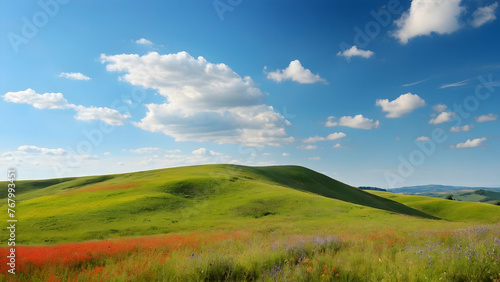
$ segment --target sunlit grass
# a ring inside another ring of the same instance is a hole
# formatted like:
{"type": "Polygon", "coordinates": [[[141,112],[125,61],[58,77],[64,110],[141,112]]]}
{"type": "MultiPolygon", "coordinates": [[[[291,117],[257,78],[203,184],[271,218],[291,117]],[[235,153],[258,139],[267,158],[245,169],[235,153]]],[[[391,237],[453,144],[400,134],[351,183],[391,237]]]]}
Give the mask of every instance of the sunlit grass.
{"type": "MultiPolygon", "coordinates": [[[[16,209],[19,222],[16,228],[16,240],[19,246],[19,280],[88,281],[152,281],[249,280],[281,281],[382,280],[418,281],[422,280],[479,281],[498,279],[500,273],[498,257],[500,230],[499,222],[500,206],[373,192],[377,197],[300,167],[249,168],[237,166],[212,165],[179,168],[109,176],[70,179],[63,182],[45,181],[51,185],[45,187],[34,182],[18,183],[29,187],[26,192],[19,190],[16,209]]],[[[0,220],[6,220],[6,213],[0,213],[0,220]]],[[[8,237],[5,228],[1,234],[8,237]]]]}

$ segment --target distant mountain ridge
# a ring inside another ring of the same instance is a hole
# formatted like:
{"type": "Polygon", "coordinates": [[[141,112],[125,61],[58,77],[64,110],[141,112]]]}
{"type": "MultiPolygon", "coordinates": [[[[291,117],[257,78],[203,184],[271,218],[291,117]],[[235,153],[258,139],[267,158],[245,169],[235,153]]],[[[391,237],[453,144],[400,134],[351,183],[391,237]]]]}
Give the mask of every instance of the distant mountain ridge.
{"type": "Polygon", "coordinates": [[[440,185],[436,185],[432,184],[430,185],[408,186],[399,188],[387,189],[388,192],[408,194],[434,193],[445,192],[449,191],[472,190],[489,190],[500,191],[500,187],[472,187],[462,186],[440,185]]]}

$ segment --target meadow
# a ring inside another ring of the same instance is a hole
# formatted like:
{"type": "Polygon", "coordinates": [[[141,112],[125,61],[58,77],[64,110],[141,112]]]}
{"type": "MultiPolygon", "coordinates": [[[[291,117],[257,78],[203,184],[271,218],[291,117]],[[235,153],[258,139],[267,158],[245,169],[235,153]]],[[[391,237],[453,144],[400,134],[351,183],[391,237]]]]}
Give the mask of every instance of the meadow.
{"type": "MultiPolygon", "coordinates": [[[[12,281],[214,281],[225,280],[304,281],[438,281],[496,281],[500,279],[500,207],[488,204],[459,202],[427,197],[399,195],[375,191],[365,192],[305,168],[296,166],[262,167],[249,167],[230,165],[209,165],[166,169],[116,175],[36,181],[19,181],[17,245],[18,271],[16,275],[7,274],[5,261],[1,265],[2,278],[12,281]]],[[[2,260],[6,257],[7,247],[2,247],[2,260]]],[[[1,219],[4,223],[7,217],[3,212],[1,219]]],[[[3,228],[2,238],[9,236],[3,228]]],[[[6,210],[6,203],[0,208],[6,210]]],[[[5,203],[5,195],[0,195],[5,203]]]]}

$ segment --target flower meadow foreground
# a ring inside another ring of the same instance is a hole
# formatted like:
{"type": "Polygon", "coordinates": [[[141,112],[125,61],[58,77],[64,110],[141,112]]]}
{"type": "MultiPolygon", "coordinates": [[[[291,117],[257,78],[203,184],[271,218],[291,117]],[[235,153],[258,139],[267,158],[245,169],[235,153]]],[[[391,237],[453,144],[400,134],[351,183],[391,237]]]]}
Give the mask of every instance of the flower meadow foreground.
{"type": "MultiPolygon", "coordinates": [[[[279,234],[275,232],[194,233],[183,235],[168,235],[106,240],[48,246],[18,246],[18,269],[16,275],[6,274],[6,263],[2,264],[2,280],[13,281],[226,281],[381,281],[500,281],[500,225],[484,225],[454,230],[424,230],[405,233],[388,230],[364,235],[358,234],[344,234],[320,236],[279,234]]],[[[4,255],[8,249],[2,248],[4,255]]]]}

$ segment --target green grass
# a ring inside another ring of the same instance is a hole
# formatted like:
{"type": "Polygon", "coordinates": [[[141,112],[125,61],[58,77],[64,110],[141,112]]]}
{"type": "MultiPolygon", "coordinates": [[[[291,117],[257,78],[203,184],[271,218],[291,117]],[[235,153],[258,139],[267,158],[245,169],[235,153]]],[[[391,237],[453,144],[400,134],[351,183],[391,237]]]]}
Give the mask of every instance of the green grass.
{"type": "MultiPolygon", "coordinates": [[[[334,223],[337,227],[352,221],[364,221],[370,218],[390,222],[387,218],[402,218],[411,216],[414,221],[434,217],[396,202],[379,197],[337,181],[306,168],[295,166],[285,166],[261,168],[230,165],[208,165],[167,169],[107,176],[76,178],[60,182],[45,180],[33,190],[32,182],[18,181],[17,186],[17,215],[20,220],[18,242],[24,244],[51,244],[86,240],[180,232],[201,231],[213,229],[257,228],[268,225],[274,228],[285,228],[290,225],[295,229],[301,226],[321,226],[334,223]]],[[[5,203],[1,208],[6,209],[5,203]]]]}
{"type": "MultiPolygon", "coordinates": [[[[297,166],[249,167],[233,165],[203,165],[113,175],[36,181],[20,181],[16,182],[17,243],[26,246],[50,246],[58,244],[130,237],[136,237],[145,242],[152,240],[150,235],[167,234],[179,234],[183,237],[193,233],[207,238],[215,234],[243,234],[236,238],[172,250],[160,245],[152,249],[137,249],[117,256],[95,257],[72,266],[47,263],[29,268],[18,279],[23,280],[45,280],[53,273],[57,273],[56,278],[66,281],[77,277],[77,281],[100,280],[122,281],[126,280],[143,281],[257,280],[320,281],[340,280],[405,281],[439,280],[456,281],[481,281],[500,278],[499,250],[494,239],[499,234],[500,206],[452,201],[435,198],[402,195],[375,191],[366,192],[337,181],[309,169],[297,166]],[[469,248],[474,248],[478,255],[470,258],[469,248]]],[[[5,222],[7,213],[0,213],[0,220],[5,222]]],[[[5,239],[8,235],[4,228],[1,235],[5,239]]],[[[6,200],[0,209],[7,210],[6,200]]]]}
{"type": "Polygon", "coordinates": [[[465,202],[429,197],[398,194],[388,192],[370,191],[370,193],[392,200],[434,216],[451,221],[464,221],[490,223],[500,223],[500,206],[497,206],[483,203],[465,202]]]}

